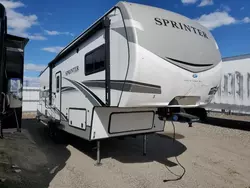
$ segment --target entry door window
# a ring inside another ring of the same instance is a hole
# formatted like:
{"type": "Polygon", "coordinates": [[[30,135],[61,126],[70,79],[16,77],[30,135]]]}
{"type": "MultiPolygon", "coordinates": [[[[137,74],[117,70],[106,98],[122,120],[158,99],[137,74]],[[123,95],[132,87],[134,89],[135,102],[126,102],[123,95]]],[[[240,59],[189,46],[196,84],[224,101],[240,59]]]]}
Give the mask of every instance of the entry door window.
{"type": "Polygon", "coordinates": [[[60,79],[59,74],[56,78],[56,92],[58,93],[59,92],[60,84],[60,79]]]}

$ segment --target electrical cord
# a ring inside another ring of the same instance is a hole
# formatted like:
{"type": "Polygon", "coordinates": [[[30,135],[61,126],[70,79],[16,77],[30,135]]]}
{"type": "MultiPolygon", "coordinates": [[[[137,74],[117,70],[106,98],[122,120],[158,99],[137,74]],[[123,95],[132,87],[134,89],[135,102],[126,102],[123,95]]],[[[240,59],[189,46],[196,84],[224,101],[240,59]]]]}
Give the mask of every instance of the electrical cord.
{"type": "MultiPolygon", "coordinates": [[[[186,171],[185,167],[180,163],[176,155],[175,158],[175,159],[178,165],[183,169],[183,173],[180,175],[178,175],[173,172],[165,165],[165,166],[168,170],[170,172],[176,176],[178,177],[174,179],[169,179],[163,180],[163,182],[176,181],[181,180],[184,175],[185,175],[186,171]]],[[[173,145],[176,141],[176,137],[175,126],[173,122],[171,120],[171,122],[173,126],[173,145]]]]}

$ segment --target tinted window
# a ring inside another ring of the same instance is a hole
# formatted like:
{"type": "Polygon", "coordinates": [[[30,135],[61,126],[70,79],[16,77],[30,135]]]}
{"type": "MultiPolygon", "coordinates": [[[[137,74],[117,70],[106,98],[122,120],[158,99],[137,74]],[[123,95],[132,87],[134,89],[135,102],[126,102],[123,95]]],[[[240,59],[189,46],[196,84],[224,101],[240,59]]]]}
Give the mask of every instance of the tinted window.
{"type": "Polygon", "coordinates": [[[57,76],[56,79],[56,92],[59,92],[59,76],[57,76]]]}
{"type": "Polygon", "coordinates": [[[85,75],[88,75],[102,71],[105,69],[105,48],[103,44],[102,46],[101,46],[97,48],[85,55],[85,75]]]}

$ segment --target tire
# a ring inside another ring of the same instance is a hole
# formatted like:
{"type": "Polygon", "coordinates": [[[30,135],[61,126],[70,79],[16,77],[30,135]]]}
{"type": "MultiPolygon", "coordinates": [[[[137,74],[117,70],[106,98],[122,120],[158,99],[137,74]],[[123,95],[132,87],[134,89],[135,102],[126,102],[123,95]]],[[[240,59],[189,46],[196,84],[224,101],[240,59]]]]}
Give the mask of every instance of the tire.
{"type": "Polygon", "coordinates": [[[54,122],[49,122],[48,124],[49,136],[52,140],[54,143],[58,144],[62,144],[63,142],[63,133],[60,129],[56,128],[58,127],[58,124],[54,122]]]}
{"type": "Polygon", "coordinates": [[[207,120],[207,111],[203,108],[199,108],[198,110],[199,112],[198,113],[199,117],[202,122],[206,122],[207,120]]]}
{"type": "Polygon", "coordinates": [[[39,117],[40,116],[36,116],[37,123],[38,122],[40,122],[41,121],[39,117]]]}

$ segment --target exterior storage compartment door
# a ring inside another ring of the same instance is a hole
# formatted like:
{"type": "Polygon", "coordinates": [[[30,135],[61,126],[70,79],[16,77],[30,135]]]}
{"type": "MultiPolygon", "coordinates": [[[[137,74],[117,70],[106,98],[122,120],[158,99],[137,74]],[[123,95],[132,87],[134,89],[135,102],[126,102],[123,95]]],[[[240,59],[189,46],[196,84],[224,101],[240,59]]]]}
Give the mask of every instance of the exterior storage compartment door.
{"type": "Polygon", "coordinates": [[[78,108],[69,108],[69,125],[73,127],[81,129],[86,130],[86,109],[78,108]]]}
{"type": "Polygon", "coordinates": [[[150,111],[146,112],[140,111],[142,112],[115,112],[110,114],[109,125],[109,130],[108,128],[109,134],[125,133],[128,132],[136,131],[149,130],[153,128],[154,118],[154,111],[150,111]],[[130,123],[127,123],[128,118],[130,121],[130,123]]]}

